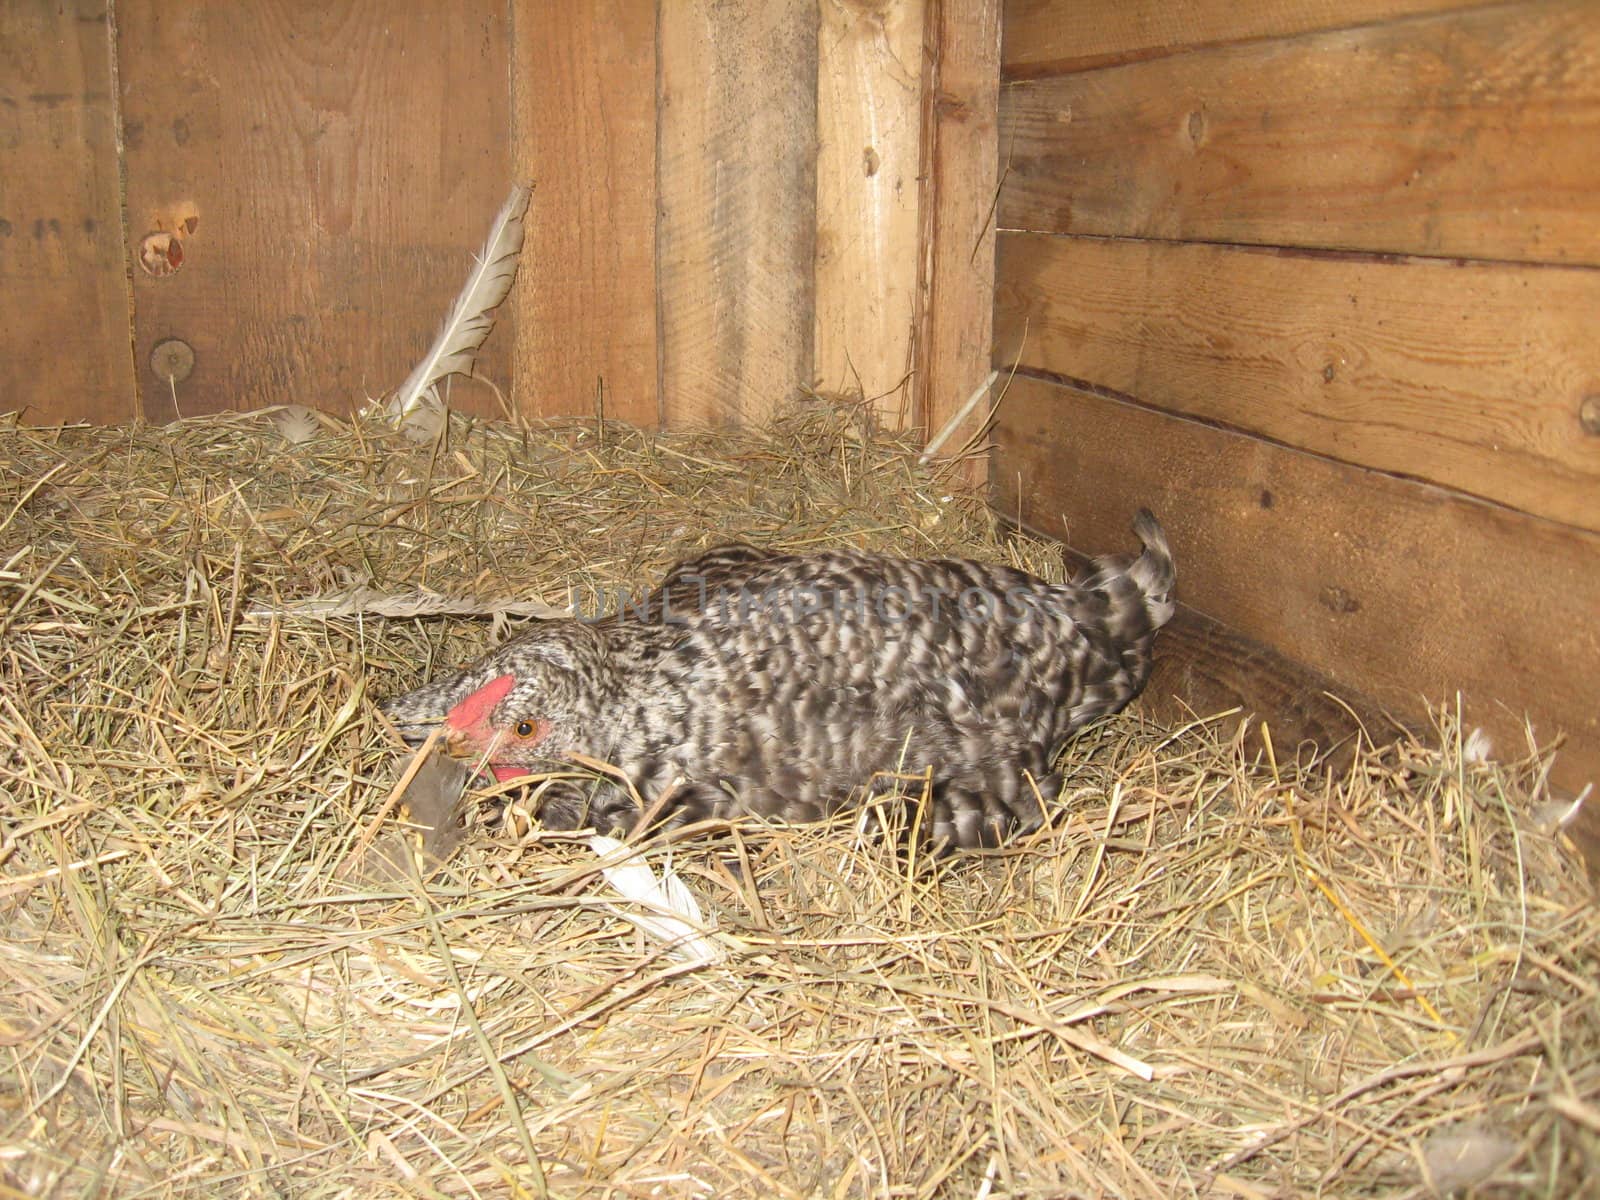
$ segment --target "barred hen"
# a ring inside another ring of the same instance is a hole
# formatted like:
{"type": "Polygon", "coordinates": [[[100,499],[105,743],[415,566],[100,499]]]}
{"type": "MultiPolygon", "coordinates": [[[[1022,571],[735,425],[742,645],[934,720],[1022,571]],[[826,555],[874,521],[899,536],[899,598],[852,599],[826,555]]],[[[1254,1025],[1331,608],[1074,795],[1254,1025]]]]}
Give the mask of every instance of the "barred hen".
{"type": "MultiPolygon", "coordinates": [[[[1068,736],[1089,721],[1122,708],[1145,685],[1155,633],[1173,614],[1174,567],[1165,537],[1154,517],[1142,510],[1134,524],[1142,554],[1097,560],[1076,582],[1056,586],[1011,568],[952,560],[911,560],[847,550],[788,556],[733,544],[678,564],[649,596],[600,618],[545,620],[470,665],[382,705],[409,741],[420,741],[442,721],[449,752],[487,766],[501,779],[552,769],[575,750],[623,770],[647,804],[673,783],[666,814],[673,823],[752,814],[798,823],[830,816],[880,770],[932,771],[931,808],[920,820],[936,845],[970,848],[995,845],[1014,833],[1037,829],[1060,783],[1052,768],[1068,736]]],[[[638,815],[625,788],[610,782],[546,799],[540,818],[547,828],[629,828],[638,815]]]]}

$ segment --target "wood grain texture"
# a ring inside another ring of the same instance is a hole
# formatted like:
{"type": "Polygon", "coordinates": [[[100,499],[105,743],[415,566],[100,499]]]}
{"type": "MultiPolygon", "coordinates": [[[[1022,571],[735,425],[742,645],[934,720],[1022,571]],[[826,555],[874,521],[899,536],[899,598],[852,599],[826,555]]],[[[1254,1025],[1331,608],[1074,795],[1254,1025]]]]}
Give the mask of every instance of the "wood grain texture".
{"type": "MultiPolygon", "coordinates": [[[[1329,678],[1181,604],[1173,620],[1161,631],[1151,677],[1136,706],[1172,727],[1200,718],[1220,734],[1235,735],[1244,723],[1243,748],[1247,754],[1265,756],[1270,751],[1277,761],[1315,765],[1337,774],[1347,770],[1357,749],[1363,745],[1382,746],[1395,739],[1412,735],[1425,743],[1433,736],[1419,713],[1407,720],[1346,685],[1333,690],[1329,678]],[[1237,715],[1219,717],[1237,708],[1237,715]]],[[[1600,805],[1585,805],[1566,830],[1595,887],[1600,887],[1600,805]]],[[[1521,742],[1501,742],[1515,757],[1521,742]]],[[[1581,769],[1568,772],[1568,779],[1586,778],[1581,769]]],[[[1558,786],[1555,793],[1570,801],[1572,794],[1558,786]]]]}
{"type": "Polygon", "coordinates": [[[1299,256],[1212,246],[1002,233],[998,253],[995,337],[1000,362],[1020,356],[1023,365],[1125,394],[1154,406],[1212,420],[1363,466],[1415,476],[1584,528],[1600,530],[1600,436],[1585,433],[1579,415],[1585,397],[1600,393],[1600,339],[1594,334],[1594,314],[1600,311],[1600,272],[1592,270],[1299,256]]]}
{"type": "Polygon", "coordinates": [[[106,424],[125,420],[133,414],[134,396],[129,338],[130,314],[123,240],[107,3],[96,0],[62,4],[33,0],[9,0],[0,7],[0,289],[5,311],[0,323],[0,411],[20,412],[27,423],[88,420],[106,424]]]}
{"type": "MultiPolygon", "coordinates": [[[[1336,692],[1326,676],[1180,602],[1172,620],[1161,630],[1149,682],[1136,702],[1141,710],[1172,726],[1202,719],[1222,734],[1233,735],[1246,722],[1245,745],[1252,754],[1268,750],[1262,728],[1270,728],[1271,746],[1279,761],[1320,762],[1338,771],[1347,766],[1359,744],[1382,745],[1401,735],[1426,733],[1419,723],[1396,715],[1356,688],[1341,684],[1336,692]]],[[[1092,556],[1064,546],[1067,566],[1075,572],[1088,568],[1092,556]]],[[[1127,536],[1120,542],[1094,547],[1100,554],[1137,548],[1127,536]]],[[[1019,528],[1017,513],[996,513],[1006,528],[1019,528]]],[[[1020,526],[1037,535],[1045,531],[1035,526],[1020,526]]]]}
{"type": "Polygon", "coordinates": [[[1251,754],[1268,750],[1263,730],[1270,734],[1271,750],[1280,762],[1317,760],[1338,771],[1347,767],[1359,745],[1383,745],[1409,733],[1422,733],[1422,725],[1396,717],[1360,691],[1346,686],[1333,690],[1329,679],[1276,651],[1182,605],[1173,620],[1161,633],[1151,677],[1140,706],[1165,723],[1176,725],[1198,718],[1212,720],[1220,733],[1233,733],[1246,721],[1245,745],[1251,754]]]}
{"type": "Polygon", "coordinates": [[[1154,510],[1172,540],[1181,602],[1407,717],[1421,718],[1426,702],[1441,703],[1461,692],[1467,721],[1485,728],[1505,755],[1520,752],[1524,712],[1545,743],[1564,730],[1570,740],[1557,758],[1556,781],[1576,789],[1600,777],[1600,710],[1594,705],[1594,680],[1600,677],[1600,538],[1423,485],[1321,459],[1248,437],[1042,381],[1018,377],[1000,410],[994,477],[997,509],[1089,553],[1126,545],[1131,515],[1142,505],[1154,510]]]}
{"type": "MultiPolygon", "coordinates": [[[[399,385],[438,331],[510,186],[507,8],[498,0],[463,0],[444,19],[429,6],[350,0],[319,4],[278,0],[239,5],[210,0],[187,5],[127,5],[119,15],[119,66],[125,127],[128,206],[132,240],[186,208],[199,218],[180,271],[160,279],[135,269],[136,351],[146,417],[160,421],[174,416],[173,400],[145,367],[152,342],[178,336],[195,349],[195,372],[178,386],[177,405],[184,415],[291,401],[341,411],[399,385]]],[[[503,329],[489,336],[477,372],[506,385],[510,342],[503,329]]],[[[450,403],[490,414],[500,407],[487,387],[456,379],[450,403]]]]}
{"type": "MultiPolygon", "coordinates": [[[[990,373],[993,329],[994,251],[993,207],[998,177],[997,142],[1000,17],[999,0],[940,0],[930,7],[925,152],[924,230],[927,241],[918,328],[914,411],[930,437],[943,430],[990,373]]],[[[984,401],[947,439],[941,454],[968,452],[962,471],[974,483],[988,478],[983,427],[991,405],[984,401]]]]}
{"type": "Polygon", "coordinates": [[[513,100],[517,172],[535,183],[515,313],[515,396],[518,409],[529,415],[592,415],[602,380],[606,415],[649,427],[659,423],[655,289],[656,5],[653,0],[603,0],[582,4],[552,4],[537,0],[514,0],[513,100]]]}
{"type": "Polygon", "coordinates": [[[913,331],[919,275],[924,9],[923,0],[821,0],[817,84],[817,181],[815,271],[815,374],[820,391],[865,396],[894,428],[910,423],[913,331]]]}
{"type": "Polygon", "coordinates": [[[1280,37],[1389,20],[1419,14],[1471,8],[1496,0],[1387,0],[1235,0],[1230,4],[1209,0],[1005,0],[1004,71],[1011,78],[1096,67],[1219,44],[1280,37]]]}
{"type": "Polygon", "coordinates": [[[769,0],[737,4],[714,0],[682,0],[660,22],[660,122],[658,132],[658,260],[661,384],[664,419],[670,426],[756,422],[812,382],[816,208],[816,124],[817,12],[814,6],[769,0]]]}
{"type": "Polygon", "coordinates": [[[1275,42],[1232,47],[1008,86],[1001,97],[1001,139],[1008,167],[1000,214],[1001,228],[1269,245],[1303,246],[1534,262],[1600,265],[1600,6],[1589,0],[1547,0],[1275,42]]]}

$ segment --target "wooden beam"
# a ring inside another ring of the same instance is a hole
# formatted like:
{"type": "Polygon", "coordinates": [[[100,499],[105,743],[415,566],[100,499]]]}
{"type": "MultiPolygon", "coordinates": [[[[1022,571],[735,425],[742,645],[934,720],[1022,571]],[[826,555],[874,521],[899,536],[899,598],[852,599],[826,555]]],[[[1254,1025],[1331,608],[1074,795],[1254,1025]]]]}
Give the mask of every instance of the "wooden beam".
{"type": "Polygon", "coordinates": [[[5,363],[0,392],[0,411],[17,412],[29,423],[88,420],[107,424],[128,419],[134,412],[133,364],[129,346],[131,321],[121,207],[107,3],[64,5],[36,0],[17,0],[0,5],[0,184],[0,294],[6,298],[6,318],[0,322],[0,359],[5,363]]]}
{"type": "Polygon", "coordinates": [[[816,208],[817,11],[813,6],[770,0],[731,4],[710,0],[682,0],[661,23],[657,254],[662,404],[665,422],[672,425],[725,424],[760,420],[812,382],[816,208]]]}
{"type": "Polygon", "coordinates": [[[912,334],[918,282],[924,11],[923,0],[821,0],[817,89],[817,179],[815,279],[815,374],[820,390],[869,398],[892,428],[911,423],[912,334]]]}
{"type": "MultiPolygon", "coordinates": [[[[448,312],[510,184],[507,6],[499,0],[463,0],[443,20],[431,7],[358,0],[308,5],[265,0],[256,4],[125,5],[118,8],[119,72],[126,149],[127,209],[133,237],[194,217],[180,269],[159,278],[134,267],[135,343],[147,419],[293,402],[342,411],[398,385],[425,351],[448,312]],[[194,372],[171,393],[145,366],[155,342],[178,337],[194,350],[194,372]]],[[[478,373],[503,384],[510,378],[509,336],[493,333],[479,358],[478,373]]],[[[494,414],[500,406],[489,388],[458,379],[451,388],[451,405],[494,414]]]]}
{"type": "Polygon", "coordinates": [[[1001,362],[1019,357],[1024,366],[1135,397],[1143,403],[1223,423],[1362,466],[1415,476],[1587,529],[1600,531],[1600,436],[1584,431],[1585,400],[1600,393],[1600,340],[1594,333],[1594,314],[1600,311],[1600,271],[1281,254],[1215,246],[1001,234],[997,272],[996,346],[1001,362]]]}
{"type": "Polygon", "coordinates": [[[1015,84],[1002,94],[1001,143],[1008,167],[1000,214],[1001,228],[1600,266],[1600,8],[1590,0],[1546,0],[1260,44],[1206,50],[1112,69],[1015,84]]]}
{"type": "MultiPolygon", "coordinates": [[[[928,240],[919,310],[914,411],[931,438],[945,428],[989,375],[993,336],[994,244],[993,210],[998,173],[999,4],[994,0],[940,0],[930,8],[925,93],[924,237],[928,240]]],[[[987,478],[983,424],[990,407],[987,396],[948,436],[941,453],[951,455],[970,450],[962,472],[975,483],[987,478]]]]}
{"type": "Polygon", "coordinates": [[[1575,790],[1600,777],[1600,711],[1594,703],[1594,680],[1600,677],[1600,537],[1425,486],[1318,458],[1241,435],[1043,381],[1018,377],[1000,408],[994,478],[997,509],[1089,553],[1127,545],[1128,523],[1139,506],[1150,506],[1168,531],[1177,565],[1178,597],[1183,603],[1411,719],[1461,693],[1467,722],[1484,727],[1505,756],[1522,752],[1524,714],[1546,744],[1564,730],[1569,740],[1557,757],[1554,779],[1575,790]]]}
{"type": "Polygon", "coordinates": [[[513,115],[518,173],[535,184],[515,301],[515,393],[518,410],[531,415],[594,415],[599,387],[606,415],[649,427],[658,424],[655,229],[656,207],[656,5],[654,0],[610,0],[574,5],[514,0],[513,115]]]}
{"type": "Polygon", "coordinates": [[[1080,70],[1222,44],[1291,36],[1315,31],[1387,21],[1418,14],[1465,9],[1503,0],[1343,0],[1339,3],[1285,3],[1281,0],[1236,0],[1229,4],[1210,0],[1005,0],[1004,70],[1008,78],[1080,70]]]}

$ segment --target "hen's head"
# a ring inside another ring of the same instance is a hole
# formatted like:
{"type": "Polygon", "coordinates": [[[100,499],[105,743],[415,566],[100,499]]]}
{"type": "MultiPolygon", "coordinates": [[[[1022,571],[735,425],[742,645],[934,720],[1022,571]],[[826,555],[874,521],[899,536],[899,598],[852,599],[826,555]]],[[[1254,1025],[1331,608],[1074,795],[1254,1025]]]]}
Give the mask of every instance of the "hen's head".
{"type": "Polygon", "coordinates": [[[380,705],[410,742],[420,742],[442,724],[445,746],[452,755],[488,764],[500,780],[528,773],[571,750],[590,750],[598,733],[609,674],[602,641],[591,627],[576,621],[545,621],[465,668],[380,705]]]}

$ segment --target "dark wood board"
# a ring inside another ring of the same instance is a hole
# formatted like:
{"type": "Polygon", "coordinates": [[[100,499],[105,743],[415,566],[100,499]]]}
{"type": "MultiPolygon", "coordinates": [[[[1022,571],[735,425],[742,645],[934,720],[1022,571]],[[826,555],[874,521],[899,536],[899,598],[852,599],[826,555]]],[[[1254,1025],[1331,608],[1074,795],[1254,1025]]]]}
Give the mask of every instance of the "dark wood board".
{"type": "Polygon", "coordinates": [[[5,310],[0,322],[0,412],[20,412],[25,422],[89,421],[112,424],[130,418],[134,404],[127,267],[121,212],[108,5],[101,0],[61,4],[34,0],[9,0],[0,7],[0,290],[5,310]]]}
{"type": "Polygon", "coordinates": [[[1001,98],[1001,152],[1007,168],[999,216],[1002,229],[1343,249],[1515,261],[1600,265],[1600,6],[1589,0],[1545,0],[1270,42],[1205,50],[1141,63],[1008,85],[1001,98]]]}
{"type": "Polygon", "coordinates": [[[1600,531],[1600,435],[1586,432],[1582,414],[1590,396],[1600,405],[1600,340],[1594,329],[1600,306],[1600,270],[1337,256],[1307,256],[1206,245],[1002,233],[998,253],[995,333],[997,359],[1023,365],[1364,466],[1423,478],[1548,518],[1600,531]]]}
{"type": "MultiPolygon", "coordinates": [[[[126,142],[127,204],[133,239],[195,217],[180,270],[159,279],[134,268],[136,362],[145,417],[153,419],[290,402],[344,412],[398,385],[428,347],[462,284],[511,185],[508,8],[497,0],[461,0],[445,14],[429,5],[395,5],[376,0],[261,0],[247,5],[201,0],[188,5],[127,5],[119,13],[119,69],[126,142]],[[174,397],[148,366],[152,345],[170,337],[192,346],[195,366],[174,397]]],[[[510,339],[503,328],[491,333],[478,372],[507,387],[510,339]]],[[[500,405],[484,385],[456,380],[450,393],[453,406],[493,414],[500,405]]]]}
{"type": "Polygon", "coordinates": [[[1593,701],[1600,656],[1600,537],[1416,483],[1356,468],[1225,430],[1036,379],[1018,377],[999,410],[994,475],[996,509],[1087,554],[1129,548],[1131,515],[1142,505],[1154,510],[1173,542],[1180,601],[1350,689],[1362,692],[1403,718],[1420,719],[1427,705],[1463,696],[1466,721],[1486,728],[1504,756],[1521,752],[1525,712],[1543,742],[1567,734],[1553,777],[1575,790],[1600,777],[1600,713],[1593,701]]]}

